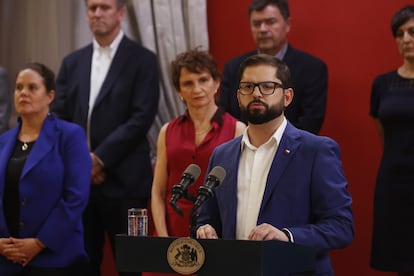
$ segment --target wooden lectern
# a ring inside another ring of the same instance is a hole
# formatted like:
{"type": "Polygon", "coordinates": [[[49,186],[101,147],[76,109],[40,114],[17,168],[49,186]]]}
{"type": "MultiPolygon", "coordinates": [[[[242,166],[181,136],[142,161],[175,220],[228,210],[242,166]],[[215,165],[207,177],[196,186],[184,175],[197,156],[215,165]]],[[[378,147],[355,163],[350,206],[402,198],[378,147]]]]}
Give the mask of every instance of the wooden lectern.
{"type": "MultiPolygon", "coordinates": [[[[202,276],[271,276],[284,275],[295,272],[310,272],[314,270],[315,264],[315,250],[310,247],[273,240],[269,241],[225,240],[196,239],[203,247],[205,254],[205,261],[203,265],[196,274],[202,276]]],[[[145,272],[176,273],[170,266],[167,260],[167,250],[171,243],[178,238],[146,237],[136,237],[124,235],[117,235],[116,240],[116,265],[119,272],[145,272]]]]}

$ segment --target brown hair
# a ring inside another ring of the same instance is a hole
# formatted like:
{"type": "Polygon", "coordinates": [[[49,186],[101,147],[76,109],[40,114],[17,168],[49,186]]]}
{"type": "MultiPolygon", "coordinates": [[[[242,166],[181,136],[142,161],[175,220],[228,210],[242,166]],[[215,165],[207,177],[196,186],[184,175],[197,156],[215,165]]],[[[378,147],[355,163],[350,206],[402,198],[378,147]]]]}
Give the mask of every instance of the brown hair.
{"type": "Polygon", "coordinates": [[[214,80],[219,80],[221,77],[221,73],[219,72],[217,64],[214,58],[206,51],[199,50],[198,46],[197,48],[187,51],[178,55],[175,60],[171,62],[172,80],[174,86],[177,91],[180,90],[180,86],[179,81],[182,67],[193,73],[200,73],[204,71],[208,71],[211,75],[214,80]]]}

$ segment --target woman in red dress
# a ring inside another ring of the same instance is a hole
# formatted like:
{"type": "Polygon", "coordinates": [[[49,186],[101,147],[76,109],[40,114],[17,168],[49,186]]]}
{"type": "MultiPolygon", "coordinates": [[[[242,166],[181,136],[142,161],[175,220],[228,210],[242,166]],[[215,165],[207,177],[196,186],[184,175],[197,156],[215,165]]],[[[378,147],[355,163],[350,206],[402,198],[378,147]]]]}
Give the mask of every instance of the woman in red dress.
{"type": "MultiPolygon", "coordinates": [[[[245,128],[244,124],[219,108],[214,100],[220,85],[220,75],[214,58],[207,52],[195,49],[178,55],[172,63],[172,77],[175,88],[180,98],[185,104],[187,108],[186,112],[163,126],[160,131],[157,144],[157,159],[152,190],[151,206],[155,229],[155,235],[162,237],[185,237],[190,235],[190,212],[193,206],[193,202],[184,198],[177,201],[177,205],[183,211],[183,216],[177,213],[169,204],[172,194],[172,187],[180,182],[183,173],[190,164],[197,164],[201,169],[201,174],[197,181],[188,188],[187,192],[192,195],[196,195],[199,187],[203,182],[205,177],[209,159],[215,147],[242,134],[245,128]]],[[[164,274],[144,273],[143,275],[168,275],[164,274]]]]}

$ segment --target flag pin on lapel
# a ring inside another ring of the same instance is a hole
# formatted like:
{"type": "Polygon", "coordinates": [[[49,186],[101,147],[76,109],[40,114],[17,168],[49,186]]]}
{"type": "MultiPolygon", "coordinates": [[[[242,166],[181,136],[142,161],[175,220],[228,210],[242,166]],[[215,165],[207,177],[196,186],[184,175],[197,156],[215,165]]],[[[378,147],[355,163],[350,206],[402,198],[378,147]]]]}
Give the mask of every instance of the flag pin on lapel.
{"type": "Polygon", "coordinates": [[[290,154],[290,150],[289,149],[285,149],[284,152],[285,155],[289,155],[290,154]]]}

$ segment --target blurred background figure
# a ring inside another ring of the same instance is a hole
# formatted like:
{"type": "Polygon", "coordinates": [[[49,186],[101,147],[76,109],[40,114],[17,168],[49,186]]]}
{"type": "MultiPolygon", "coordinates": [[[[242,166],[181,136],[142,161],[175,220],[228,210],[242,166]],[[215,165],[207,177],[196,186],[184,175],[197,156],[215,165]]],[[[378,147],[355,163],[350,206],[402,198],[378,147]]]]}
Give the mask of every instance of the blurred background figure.
{"type": "Polygon", "coordinates": [[[44,65],[37,63],[31,63],[24,66],[17,75],[14,93],[14,103],[17,114],[20,116],[18,125],[0,136],[0,202],[0,255],[0,269],[1,275],[9,276],[14,275],[70,276],[78,274],[83,263],[87,262],[87,255],[84,246],[82,216],[89,196],[91,171],[92,164],[83,129],[75,124],[62,121],[49,111],[49,107],[55,96],[54,73],[44,65]]]}
{"type": "MultiPolygon", "coordinates": [[[[61,118],[79,124],[85,129],[93,163],[90,198],[84,216],[85,238],[86,248],[90,258],[90,264],[85,274],[89,276],[100,276],[106,233],[108,235],[114,257],[115,255],[115,234],[127,233],[127,213],[129,208],[147,208],[150,196],[153,177],[153,170],[150,158],[150,146],[146,135],[153,122],[158,109],[159,85],[157,60],[154,53],[131,40],[124,33],[120,26],[126,13],[125,0],[86,0],[87,19],[93,36],[92,43],[70,54],[63,59],[57,79],[57,94],[54,109],[61,118]]],[[[121,275],[139,275],[139,273],[121,273],[121,275]]]]}
{"type": "MultiPolygon", "coordinates": [[[[219,88],[221,78],[216,62],[208,52],[194,49],[178,55],[171,65],[172,73],[172,80],[179,97],[185,104],[187,108],[186,112],[163,126],[159,134],[157,145],[157,159],[152,190],[152,211],[156,235],[164,237],[168,236],[183,237],[190,235],[190,212],[194,202],[184,198],[176,202],[185,216],[180,216],[169,204],[172,194],[172,187],[180,182],[183,173],[190,164],[197,164],[201,169],[201,174],[196,183],[189,187],[187,192],[192,195],[196,195],[199,186],[203,184],[210,156],[216,146],[242,134],[246,126],[218,107],[215,101],[215,97],[219,88]]],[[[166,275],[164,274],[144,273],[144,275],[166,275]]]]}
{"type": "Polygon", "coordinates": [[[377,76],[372,85],[370,114],[374,119],[383,143],[383,153],[378,173],[374,198],[374,217],[371,256],[371,267],[379,270],[399,272],[399,276],[414,275],[414,234],[414,177],[414,66],[414,6],[410,5],[403,8],[396,12],[391,21],[391,30],[396,42],[398,50],[402,57],[402,65],[393,71],[377,76]]]}
{"type": "Polygon", "coordinates": [[[0,67],[0,133],[4,132],[4,131],[8,130],[9,122],[11,111],[11,97],[10,82],[9,77],[6,70],[2,67],[0,67]]]}
{"type": "Polygon", "coordinates": [[[236,118],[246,121],[241,114],[237,99],[238,80],[237,75],[239,66],[243,60],[250,56],[260,53],[271,55],[283,60],[288,66],[290,70],[292,79],[291,84],[295,92],[295,96],[292,103],[286,109],[285,114],[288,120],[296,127],[315,133],[320,131],[325,116],[326,108],[328,75],[326,64],[321,60],[295,48],[288,41],[287,36],[290,30],[291,21],[288,0],[253,0],[249,7],[249,16],[251,32],[257,47],[257,49],[236,57],[229,61],[225,64],[221,89],[220,104],[228,112],[236,118]]]}

